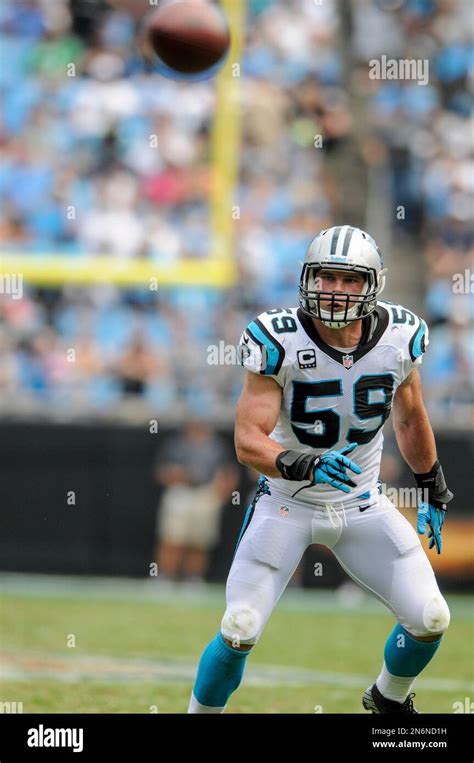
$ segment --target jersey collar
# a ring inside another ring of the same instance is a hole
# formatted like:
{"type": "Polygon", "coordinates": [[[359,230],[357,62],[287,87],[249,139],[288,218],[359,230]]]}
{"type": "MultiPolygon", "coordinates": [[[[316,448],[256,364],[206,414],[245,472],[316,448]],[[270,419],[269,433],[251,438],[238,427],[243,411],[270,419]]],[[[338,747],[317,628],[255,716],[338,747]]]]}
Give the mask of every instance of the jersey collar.
{"type": "MultiPolygon", "coordinates": [[[[379,304],[371,315],[363,319],[363,333],[358,347],[351,353],[354,363],[373,349],[380,339],[388,326],[389,320],[389,315],[387,310],[379,304]],[[373,316],[376,321],[376,326],[372,332],[371,319],[373,316]]],[[[346,353],[330,346],[324,342],[317,331],[312,319],[298,307],[297,316],[303,328],[313,342],[327,355],[344,366],[343,359],[346,353]]]]}

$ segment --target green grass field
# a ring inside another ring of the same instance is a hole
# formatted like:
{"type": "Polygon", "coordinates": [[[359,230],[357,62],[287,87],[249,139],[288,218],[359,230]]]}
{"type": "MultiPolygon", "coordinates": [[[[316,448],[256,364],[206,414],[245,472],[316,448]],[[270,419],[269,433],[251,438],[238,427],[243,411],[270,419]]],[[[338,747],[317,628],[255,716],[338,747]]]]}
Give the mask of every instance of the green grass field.
{"type": "MultiPolygon", "coordinates": [[[[140,581],[61,578],[5,575],[2,580],[0,625],[2,674],[0,702],[23,702],[23,712],[149,713],[154,712],[185,713],[197,664],[203,648],[218,630],[224,607],[224,587],[212,586],[195,590],[180,588],[162,590],[140,581]]],[[[362,713],[361,694],[377,675],[381,664],[384,643],[394,621],[379,603],[366,599],[345,607],[333,593],[287,590],[249,659],[243,683],[229,703],[228,713],[303,713],[362,713]]],[[[446,596],[452,612],[451,628],[434,660],[416,684],[416,704],[422,712],[452,713],[454,704],[472,696],[473,666],[473,627],[470,597],[446,596]]]]}

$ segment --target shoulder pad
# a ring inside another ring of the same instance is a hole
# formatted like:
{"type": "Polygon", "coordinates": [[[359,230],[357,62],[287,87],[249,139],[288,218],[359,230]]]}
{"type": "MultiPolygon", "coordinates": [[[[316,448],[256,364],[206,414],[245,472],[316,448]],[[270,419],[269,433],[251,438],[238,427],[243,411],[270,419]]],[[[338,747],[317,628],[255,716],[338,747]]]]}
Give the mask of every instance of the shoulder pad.
{"type": "Polygon", "coordinates": [[[279,378],[285,359],[285,334],[297,332],[297,323],[294,316],[295,310],[274,309],[261,314],[251,322],[243,333],[240,342],[240,346],[245,345],[248,349],[241,352],[242,364],[247,370],[279,378]]]}
{"type": "Polygon", "coordinates": [[[429,335],[428,328],[424,320],[411,311],[401,305],[385,301],[381,304],[388,312],[390,319],[389,328],[391,341],[400,349],[399,358],[402,364],[402,375],[404,379],[413,367],[421,362],[429,343],[429,335]]]}

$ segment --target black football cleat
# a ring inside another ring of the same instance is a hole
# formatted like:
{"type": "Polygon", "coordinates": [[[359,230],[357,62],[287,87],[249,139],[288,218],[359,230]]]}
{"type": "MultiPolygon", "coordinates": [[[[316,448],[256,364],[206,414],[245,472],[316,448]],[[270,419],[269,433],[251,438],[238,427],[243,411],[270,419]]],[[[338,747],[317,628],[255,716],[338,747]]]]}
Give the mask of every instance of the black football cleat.
{"type": "Polygon", "coordinates": [[[364,708],[376,714],[420,714],[414,707],[413,702],[414,693],[409,694],[405,701],[401,703],[385,698],[380,692],[375,683],[365,691],[363,696],[362,703],[364,708]]]}

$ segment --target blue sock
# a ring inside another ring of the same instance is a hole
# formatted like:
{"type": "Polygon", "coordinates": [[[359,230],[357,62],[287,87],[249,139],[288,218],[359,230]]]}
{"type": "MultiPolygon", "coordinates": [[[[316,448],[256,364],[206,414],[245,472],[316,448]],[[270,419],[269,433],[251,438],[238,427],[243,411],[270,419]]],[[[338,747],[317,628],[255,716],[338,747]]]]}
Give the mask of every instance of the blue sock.
{"type": "Polygon", "coordinates": [[[227,645],[220,631],[208,645],[201,656],[193,692],[199,703],[212,707],[224,707],[231,694],[237,689],[241,682],[245,666],[246,658],[251,650],[239,650],[227,645]]]}
{"type": "Polygon", "coordinates": [[[419,641],[412,637],[401,625],[397,624],[387,640],[384,651],[384,658],[387,669],[393,676],[408,677],[415,677],[420,673],[431,660],[441,643],[442,637],[441,635],[438,640],[429,642],[423,641],[419,641]]]}

